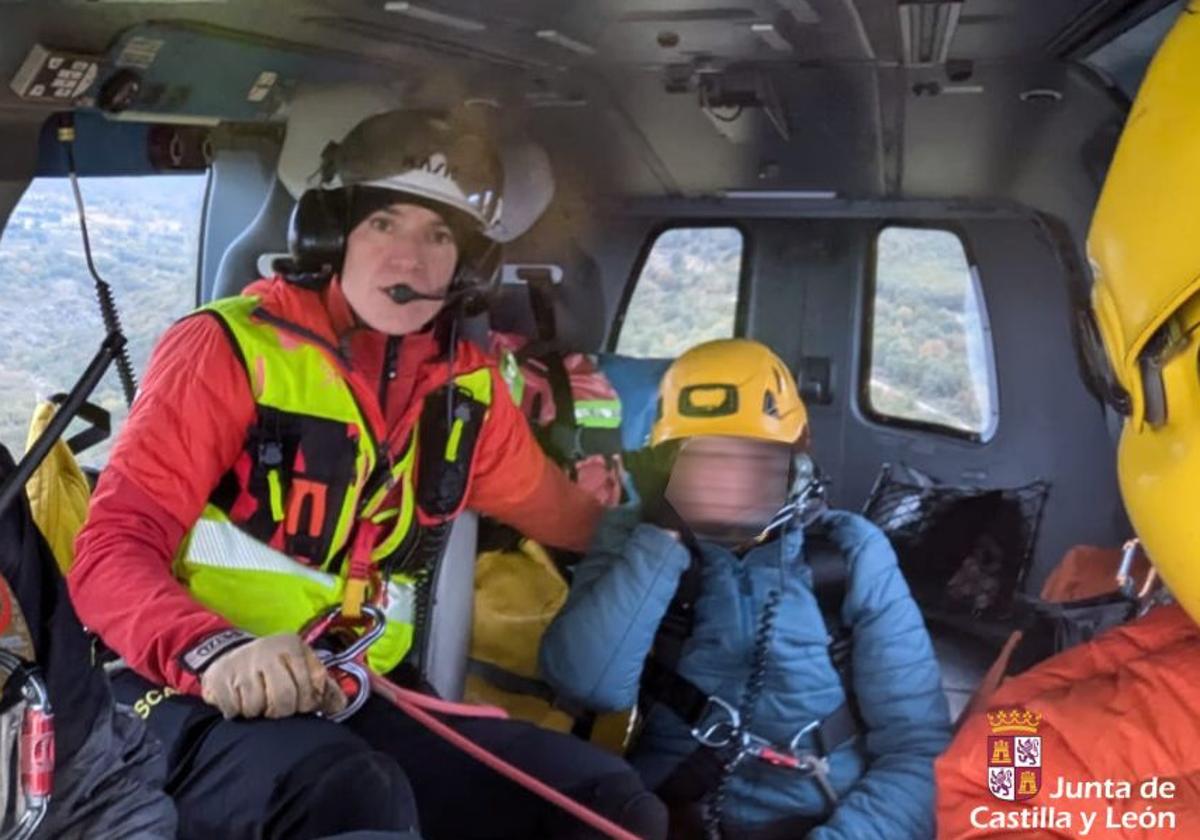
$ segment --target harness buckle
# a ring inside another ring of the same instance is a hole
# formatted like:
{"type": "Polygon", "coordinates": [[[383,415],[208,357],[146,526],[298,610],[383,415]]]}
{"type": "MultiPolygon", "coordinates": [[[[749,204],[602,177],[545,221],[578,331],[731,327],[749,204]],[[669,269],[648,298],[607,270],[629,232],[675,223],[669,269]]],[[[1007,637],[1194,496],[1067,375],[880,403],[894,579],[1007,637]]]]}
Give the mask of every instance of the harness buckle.
{"type": "Polygon", "coordinates": [[[827,756],[820,756],[813,753],[803,753],[801,754],[793,754],[797,760],[797,771],[812,778],[816,783],[832,808],[838,804],[838,796],[829,779],[830,763],[827,756]]]}

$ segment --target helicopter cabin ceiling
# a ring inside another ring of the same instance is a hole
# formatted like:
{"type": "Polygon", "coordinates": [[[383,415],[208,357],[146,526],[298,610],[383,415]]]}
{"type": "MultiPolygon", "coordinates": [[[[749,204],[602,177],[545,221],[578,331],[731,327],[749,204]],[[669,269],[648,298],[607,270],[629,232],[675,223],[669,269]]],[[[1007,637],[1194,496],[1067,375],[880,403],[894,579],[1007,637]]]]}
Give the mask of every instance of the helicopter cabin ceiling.
{"type": "MultiPolygon", "coordinates": [[[[1022,164],[1003,148],[1028,112],[1031,133],[1066,124],[1099,125],[1120,111],[1120,103],[1100,103],[1064,65],[1167,5],[1166,0],[1058,0],[1036,3],[1001,0],[370,0],[0,0],[0,73],[13,80],[35,44],[95,57],[97,81],[76,104],[93,105],[122,70],[139,82],[120,103],[125,119],[173,122],[282,122],[292,93],[303,85],[358,81],[393,86],[404,103],[448,106],[473,98],[493,99],[550,149],[558,171],[621,195],[707,196],[758,190],[789,196],[901,197],[911,184],[943,189],[937,177],[939,150],[952,151],[964,170],[979,164],[1009,180],[1022,164]],[[996,130],[969,153],[955,139],[969,117],[996,130]],[[1051,91],[1026,109],[1028,91],[1051,91]],[[905,146],[919,136],[923,145],[917,158],[905,146]],[[1067,116],[1042,113],[1056,104],[1067,116]],[[957,103],[930,107],[931,98],[957,103]]],[[[7,86],[0,90],[0,114],[40,119],[63,104],[20,96],[7,86]]],[[[1040,137],[1029,135],[1018,147],[1035,152],[1040,137]]],[[[959,193],[995,190],[1000,183],[984,183],[959,193]]]]}

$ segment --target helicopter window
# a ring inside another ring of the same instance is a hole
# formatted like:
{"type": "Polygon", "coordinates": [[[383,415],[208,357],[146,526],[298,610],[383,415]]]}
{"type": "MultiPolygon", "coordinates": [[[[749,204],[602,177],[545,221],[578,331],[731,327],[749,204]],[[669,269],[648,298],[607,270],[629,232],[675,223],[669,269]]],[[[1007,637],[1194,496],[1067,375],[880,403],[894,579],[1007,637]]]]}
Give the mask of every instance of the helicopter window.
{"type": "Polygon", "coordinates": [[[743,233],[735,227],[674,227],[660,233],[647,253],[618,327],[619,335],[616,350],[621,356],[673,358],[702,341],[734,336],[744,245],[743,233]]]}
{"type": "Polygon", "coordinates": [[[876,240],[869,334],[869,376],[863,394],[866,413],[878,422],[901,422],[949,432],[985,443],[995,432],[998,413],[996,379],[989,324],[977,272],[969,261],[961,239],[952,231],[929,228],[886,227],[876,240]]]}
{"type": "MultiPolygon", "coordinates": [[[[95,354],[104,335],[93,283],[86,266],[77,211],[68,179],[59,177],[34,178],[12,213],[0,237],[0,277],[4,278],[4,303],[0,326],[0,441],[14,453],[24,452],[28,426],[37,399],[70,389],[95,354]]],[[[164,329],[196,305],[198,251],[206,181],[204,173],[187,175],[86,177],[80,179],[94,261],[101,277],[112,287],[135,371],[143,371],[154,343],[164,329]]],[[[115,432],[127,413],[117,372],[111,368],[90,399],[111,412],[115,432]]],[[[104,465],[113,437],[81,453],[80,463],[94,468],[104,465]]]]}

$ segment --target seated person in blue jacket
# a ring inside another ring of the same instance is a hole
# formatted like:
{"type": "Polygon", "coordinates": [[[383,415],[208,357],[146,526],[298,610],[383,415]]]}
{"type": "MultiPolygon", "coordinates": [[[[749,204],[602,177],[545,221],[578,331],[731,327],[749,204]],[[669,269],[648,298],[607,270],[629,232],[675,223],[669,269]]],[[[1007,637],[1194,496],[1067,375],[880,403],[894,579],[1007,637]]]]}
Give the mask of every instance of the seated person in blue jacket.
{"type": "Polygon", "coordinates": [[[606,513],[590,552],[576,568],[569,598],[543,639],[539,660],[544,676],[565,699],[599,711],[638,707],[641,727],[629,758],[670,807],[675,837],[784,838],[922,838],[934,836],[933,760],[949,742],[950,724],[931,641],[884,534],[857,514],[827,509],[807,453],[807,414],[790,371],[766,346],[733,338],[701,344],[678,358],[664,375],[651,443],[665,464],[662,491],[606,513]]]}

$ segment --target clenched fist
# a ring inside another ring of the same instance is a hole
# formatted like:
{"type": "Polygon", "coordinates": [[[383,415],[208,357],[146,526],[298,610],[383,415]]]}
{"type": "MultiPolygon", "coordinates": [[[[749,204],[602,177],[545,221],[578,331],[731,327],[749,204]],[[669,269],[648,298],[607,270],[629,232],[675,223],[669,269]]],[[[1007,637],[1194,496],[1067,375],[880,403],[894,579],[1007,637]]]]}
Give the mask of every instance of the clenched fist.
{"type": "Polygon", "coordinates": [[[311,648],[297,634],[281,634],[253,640],[220,656],[204,672],[201,678],[202,698],[220,710],[226,718],[245,717],[285,718],[300,713],[319,711],[327,715],[336,714],[346,706],[346,698],[311,648]]]}

